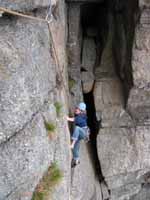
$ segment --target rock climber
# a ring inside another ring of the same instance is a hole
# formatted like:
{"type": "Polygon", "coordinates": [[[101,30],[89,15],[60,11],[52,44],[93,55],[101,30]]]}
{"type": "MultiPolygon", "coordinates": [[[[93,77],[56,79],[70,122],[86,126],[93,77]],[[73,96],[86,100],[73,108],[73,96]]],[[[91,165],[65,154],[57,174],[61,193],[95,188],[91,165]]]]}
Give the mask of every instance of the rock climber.
{"type": "Polygon", "coordinates": [[[79,160],[79,155],[80,141],[83,139],[87,141],[89,140],[89,129],[87,125],[86,105],[84,102],[80,102],[78,106],[77,105],[74,112],[75,116],[73,117],[67,117],[67,120],[71,122],[74,122],[75,125],[71,139],[72,139],[71,144],[71,148],[73,153],[72,166],[73,167],[74,167],[81,162],[79,160]]]}

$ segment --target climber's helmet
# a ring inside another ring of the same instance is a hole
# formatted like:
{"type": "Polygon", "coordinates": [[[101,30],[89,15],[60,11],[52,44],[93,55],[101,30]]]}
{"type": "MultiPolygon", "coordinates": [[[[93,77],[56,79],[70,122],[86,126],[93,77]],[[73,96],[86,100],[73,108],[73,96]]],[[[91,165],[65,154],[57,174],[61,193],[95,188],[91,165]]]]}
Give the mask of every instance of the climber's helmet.
{"type": "Polygon", "coordinates": [[[78,104],[77,108],[82,111],[86,111],[86,104],[83,102],[82,102],[78,104]]]}

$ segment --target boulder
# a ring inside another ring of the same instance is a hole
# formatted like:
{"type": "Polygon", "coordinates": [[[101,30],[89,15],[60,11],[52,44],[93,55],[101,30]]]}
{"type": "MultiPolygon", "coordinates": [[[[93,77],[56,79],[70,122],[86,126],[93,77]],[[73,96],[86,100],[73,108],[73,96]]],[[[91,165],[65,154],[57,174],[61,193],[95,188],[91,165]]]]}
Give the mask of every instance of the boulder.
{"type": "Polygon", "coordinates": [[[121,199],[129,198],[134,195],[140,192],[142,183],[144,179],[145,174],[149,172],[149,165],[150,167],[149,156],[150,150],[149,146],[150,140],[149,131],[149,127],[140,126],[135,128],[137,129],[131,128],[105,128],[100,130],[97,140],[97,146],[99,158],[101,165],[102,171],[109,188],[111,192],[112,199],[122,200],[121,199]]]}

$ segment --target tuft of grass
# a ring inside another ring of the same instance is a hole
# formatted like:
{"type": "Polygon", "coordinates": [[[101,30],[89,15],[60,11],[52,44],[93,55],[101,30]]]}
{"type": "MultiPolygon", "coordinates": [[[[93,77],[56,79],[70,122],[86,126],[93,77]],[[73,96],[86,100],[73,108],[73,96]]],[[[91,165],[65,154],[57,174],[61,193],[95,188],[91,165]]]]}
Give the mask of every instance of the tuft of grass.
{"type": "Polygon", "coordinates": [[[50,194],[51,191],[52,193],[52,189],[60,182],[63,177],[63,175],[59,168],[58,169],[57,163],[53,163],[48,169],[47,171],[40,182],[35,191],[33,195],[32,200],[46,200],[47,198],[50,194]]]}
{"type": "Polygon", "coordinates": [[[62,111],[62,104],[58,102],[55,102],[54,104],[56,111],[58,117],[59,117],[62,111]]]}
{"type": "Polygon", "coordinates": [[[45,127],[47,131],[52,132],[54,132],[56,128],[55,124],[54,124],[51,122],[46,122],[45,120],[44,124],[45,122],[45,127]]]}
{"type": "Polygon", "coordinates": [[[44,198],[44,194],[41,192],[38,191],[34,192],[34,193],[32,197],[32,200],[46,200],[44,198]]]}
{"type": "Polygon", "coordinates": [[[62,179],[63,175],[56,162],[54,163],[50,166],[50,167],[48,171],[49,180],[50,184],[50,186],[54,186],[58,183],[60,183],[58,182],[62,179]]]}
{"type": "Polygon", "coordinates": [[[51,140],[55,138],[56,136],[56,134],[54,134],[55,132],[56,127],[55,124],[54,124],[51,122],[46,122],[45,120],[44,124],[45,122],[45,127],[47,131],[49,139],[51,139],[51,140]]]}
{"type": "Polygon", "coordinates": [[[70,78],[69,79],[68,84],[70,92],[71,90],[74,86],[76,83],[74,79],[70,78]]]}

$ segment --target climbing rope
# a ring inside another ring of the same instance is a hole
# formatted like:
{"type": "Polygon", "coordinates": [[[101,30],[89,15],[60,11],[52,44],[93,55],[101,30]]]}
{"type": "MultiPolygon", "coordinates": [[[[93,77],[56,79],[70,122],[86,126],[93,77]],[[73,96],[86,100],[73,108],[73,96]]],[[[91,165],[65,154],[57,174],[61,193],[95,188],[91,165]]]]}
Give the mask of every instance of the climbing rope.
{"type": "Polygon", "coordinates": [[[21,17],[26,18],[33,20],[42,21],[43,22],[47,22],[47,20],[45,19],[36,17],[29,15],[24,14],[16,11],[12,11],[12,10],[6,8],[0,7],[0,11],[1,11],[5,13],[11,14],[12,15],[21,17]]]}
{"type": "MultiPolygon", "coordinates": [[[[58,60],[57,52],[56,50],[54,41],[53,36],[51,29],[50,22],[51,24],[52,18],[52,11],[51,0],[50,1],[50,6],[49,6],[47,14],[45,19],[37,17],[36,17],[29,15],[25,14],[15,11],[8,9],[9,8],[0,7],[0,12],[3,13],[8,13],[8,14],[20,17],[26,18],[32,20],[34,20],[47,23],[48,25],[48,26],[50,37],[52,41],[52,46],[54,54],[54,58],[56,65],[60,70],[59,58],[58,60]]],[[[63,77],[61,72],[59,73],[58,71],[58,75],[61,83],[64,87],[65,89],[65,86],[62,80],[63,80],[63,77]]]]}

